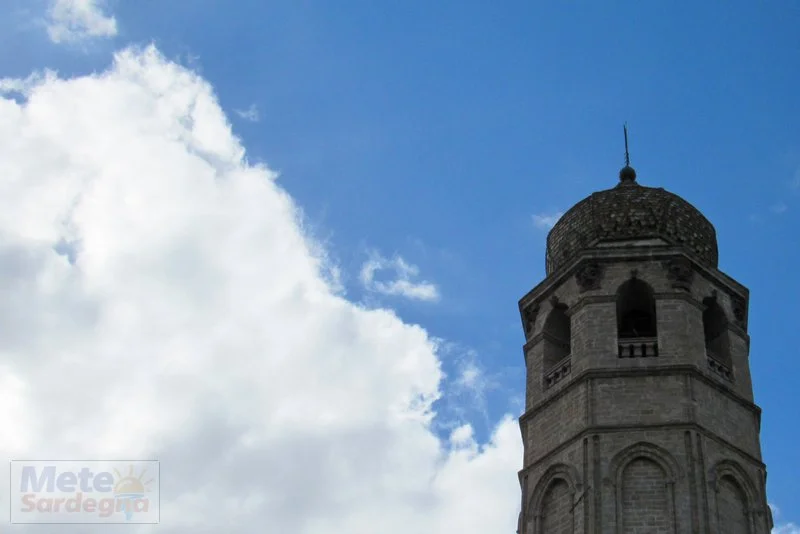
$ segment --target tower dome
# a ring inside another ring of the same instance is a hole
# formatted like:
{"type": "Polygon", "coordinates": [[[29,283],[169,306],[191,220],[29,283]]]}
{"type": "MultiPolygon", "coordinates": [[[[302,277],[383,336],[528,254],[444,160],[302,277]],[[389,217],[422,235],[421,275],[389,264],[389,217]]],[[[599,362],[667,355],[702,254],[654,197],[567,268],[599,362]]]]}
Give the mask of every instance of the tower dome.
{"type": "Polygon", "coordinates": [[[615,187],[594,193],[576,204],[561,217],[548,234],[546,256],[546,271],[548,275],[558,269],[567,265],[583,251],[600,246],[633,244],[637,241],[645,241],[651,246],[660,242],[666,245],[681,246],[702,264],[708,267],[716,268],[718,264],[718,250],[715,229],[699,210],[680,197],[663,189],[643,186],[636,182],[636,174],[632,167],[627,166],[620,171],[620,183],[615,187]]]}

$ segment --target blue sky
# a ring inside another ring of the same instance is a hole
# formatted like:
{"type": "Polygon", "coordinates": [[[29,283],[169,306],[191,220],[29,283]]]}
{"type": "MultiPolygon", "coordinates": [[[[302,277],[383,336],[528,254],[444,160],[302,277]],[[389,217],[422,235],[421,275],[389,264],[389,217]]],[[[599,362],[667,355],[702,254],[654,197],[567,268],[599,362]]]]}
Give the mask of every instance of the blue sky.
{"type": "Polygon", "coordinates": [[[718,230],[721,269],[750,288],[751,363],[756,401],[763,409],[762,446],[768,469],[768,496],[781,510],[781,521],[800,521],[800,497],[795,490],[800,466],[795,444],[800,440],[795,389],[800,374],[798,313],[800,249],[796,236],[800,215],[800,4],[794,1],[666,2],[427,2],[276,0],[110,1],[105,10],[116,19],[116,35],[73,42],[52,43],[43,26],[47,1],[3,0],[5,16],[0,23],[0,77],[23,78],[36,69],[51,68],[68,77],[106,70],[114,52],[127,46],[154,43],[166,57],[195,70],[211,84],[252,162],[263,162],[280,173],[278,182],[304,211],[307,226],[341,269],[341,278],[348,300],[394,308],[402,318],[455,345],[457,357],[443,359],[445,373],[457,377],[466,357],[481,372],[484,399],[464,401],[453,378],[448,383],[453,392],[438,403],[442,412],[466,414],[483,442],[502,415],[519,409],[524,374],[517,300],[543,278],[545,226],[535,224],[535,216],[554,216],[592,192],[613,186],[623,161],[622,122],[629,124],[632,163],[642,184],[663,187],[682,196],[704,212],[718,230]],[[366,287],[359,275],[366,260],[377,257],[383,261],[375,276],[407,277],[410,285],[428,281],[438,298],[405,298],[366,287]],[[418,272],[391,269],[396,255],[418,272]]]}

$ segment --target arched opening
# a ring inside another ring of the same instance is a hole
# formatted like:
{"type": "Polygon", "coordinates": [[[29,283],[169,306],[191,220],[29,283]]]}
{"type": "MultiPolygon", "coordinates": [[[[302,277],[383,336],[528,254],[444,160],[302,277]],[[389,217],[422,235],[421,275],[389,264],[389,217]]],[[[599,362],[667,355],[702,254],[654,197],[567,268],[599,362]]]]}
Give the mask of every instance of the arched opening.
{"type": "Polygon", "coordinates": [[[728,323],[727,318],[723,310],[715,298],[710,297],[703,300],[705,307],[703,315],[703,322],[706,352],[708,357],[722,364],[730,371],[731,364],[730,347],[728,332],[728,323]]]}
{"type": "Polygon", "coordinates": [[[622,485],[620,506],[622,515],[622,531],[626,534],[646,534],[674,532],[673,517],[665,474],[660,465],[648,457],[640,456],[629,462],[624,468],[621,474],[622,485]]]}
{"type": "Polygon", "coordinates": [[[656,307],[654,293],[652,287],[644,281],[634,278],[622,284],[618,289],[616,302],[617,314],[617,323],[620,357],[639,357],[658,356],[658,350],[656,341],[657,333],[656,307]]]}
{"type": "Polygon", "coordinates": [[[574,532],[574,524],[576,503],[575,498],[576,493],[580,493],[579,477],[577,469],[573,465],[561,464],[553,464],[541,476],[535,486],[526,510],[526,529],[521,531],[530,534],[565,534],[574,532]]]}
{"type": "Polygon", "coordinates": [[[717,496],[717,509],[720,532],[728,534],[749,534],[750,530],[749,525],[749,519],[747,515],[747,499],[746,495],[736,480],[731,476],[724,476],[718,481],[717,496]]]}
{"type": "Polygon", "coordinates": [[[548,534],[569,534],[573,532],[572,517],[572,496],[568,484],[562,479],[556,479],[551,482],[542,499],[541,517],[540,521],[541,526],[537,529],[537,533],[548,534]]]}
{"type": "Polygon", "coordinates": [[[620,339],[641,338],[647,338],[656,337],[656,315],[655,300],[652,289],[648,283],[638,279],[631,279],[621,285],[617,294],[617,307],[618,335],[620,339]]]}
{"type": "Polygon", "coordinates": [[[622,450],[613,457],[608,468],[615,481],[616,516],[617,532],[627,534],[637,534],[674,533],[675,503],[674,482],[679,471],[679,465],[675,459],[668,451],[648,442],[638,442],[622,450]]]}
{"type": "Polygon", "coordinates": [[[569,366],[568,359],[571,353],[571,323],[566,311],[566,306],[560,304],[555,306],[546,319],[543,329],[543,368],[545,375],[545,382],[546,386],[552,385],[569,372],[569,366]]]}
{"type": "MultiPolygon", "coordinates": [[[[722,460],[714,466],[713,485],[715,492],[715,497],[717,520],[721,532],[733,534],[750,534],[754,531],[753,515],[758,493],[748,474],[737,462],[729,460],[722,460]]],[[[771,524],[771,519],[768,514],[767,520],[771,524]]],[[[769,515],[769,507],[766,511],[769,515]]]]}

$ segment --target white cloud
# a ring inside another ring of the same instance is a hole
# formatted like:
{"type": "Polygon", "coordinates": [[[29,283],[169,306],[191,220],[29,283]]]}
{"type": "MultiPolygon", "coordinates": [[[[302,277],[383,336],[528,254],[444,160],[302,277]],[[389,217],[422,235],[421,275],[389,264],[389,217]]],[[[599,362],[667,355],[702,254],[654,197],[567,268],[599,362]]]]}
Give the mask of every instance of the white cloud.
{"type": "Polygon", "coordinates": [[[473,429],[470,425],[466,424],[454,429],[450,435],[450,441],[453,446],[458,447],[460,446],[465,447],[473,447],[474,441],[474,433],[473,429]]]}
{"type": "Polygon", "coordinates": [[[457,375],[451,385],[451,393],[461,398],[461,402],[464,396],[468,399],[468,403],[485,415],[487,410],[486,399],[487,393],[498,386],[495,380],[487,374],[485,370],[478,362],[477,354],[471,350],[462,351],[462,355],[456,362],[457,375]]]}
{"type": "Polygon", "coordinates": [[[44,70],[46,71],[33,73],[25,79],[5,78],[0,79],[0,94],[9,95],[16,94],[21,96],[25,96],[34,88],[46,82],[52,81],[56,79],[56,73],[49,70],[44,70]]]}
{"type": "Polygon", "coordinates": [[[461,372],[458,383],[464,387],[473,390],[483,391],[480,385],[482,382],[482,370],[473,363],[472,362],[465,365],[461,372]]]}
{"type": "Polygon", "coordinates": [[[89,38],[110,37],[117,35],[117,25],[115,17],[106,15],[104,11],[104,0],[52,0],[46,19],[48,35],[54,43],[75,42],[89,38]]]}
{"type": "Polygon", "coordinates": [[[425,281],[412,281],[420,274],[417,266],[407,263],[404,259],[396,255],[390,259],[384,257],[377,252],[373,251],[368,259],[363,265],[360,272],[360,279],[365,288],[370,291],[389,296],[402,296],[413,300],[432,301],[437,301],[441,298],[438,288],[435,284],[425,281]],[[383,271],[391,271],[396,278],[386,281],[376,280],[376,275],[383,271]]]}
{"type": "Polygon", "coordinates": [[[556,213],[550,214],[541,213],[543,214],[535,214],[532,216],[534,225],[538,228],[543,229],[551,229],[555,224],[559,220],[563,214],[561,211],[556,213]]]}
{"type": "MultiPolygon", "coordinates": [[[[489,428],[492,424],[489,415],[488,396],[493,393],[498,395],[505,389],[502,372],[491,372],[483,366],[476,351],[460,343],[437,339],[437,352],[444,365],[446,375],[440,387],[443,393],[443,397],[437,406],[440,413],[448,415],[443,421],[439,420],[440,427],[450,431],[465,421],[477,422],[479,420],[489,428]]],[[[509,406],[514,405],[513,413],[522,413],[525,407],[511,398],[520,393],[516,391],[503,391],[509,398],[509,406]]]]}
{"type": "Polygon", "coordinates": [[[769,504],[770,509],[771,508],[775,525],[770,534],[800,534],[800,526],[794,523],[785,523],[781,521],[781,513],[779,508],[773,504],[769,504]]]}
{"type": "Polygon", "coordinates": [[[260,118],[259,112],[255,104],[251,104],[251,106],[245,110],[233,110],[237,115],[243,119],[250,122],[259,122],[260,118]]]}
{"type": "MultiPolygon", "coordinates": [[[[516,476],[522,453],[518,425],[510,416],[496,425],[490,443],[481,447],[464,426],[450,438],[439,438],[433,430],[432,404],[442,393],[437,343],[419,326],[406,325],[388,309],[367,310],[342,298],[328,281],[325,255],[301,229],[302,213],[265,167],[247,165],[243,150],[206,81],[151,49],[121,51],[111,69],[101,74],[64,80],[48,77],[3,83],[26,92],[22,103],[0,96],[0,277],[0,423],[0,447],[9,458],[157,458],[161,460],[161,526],[132,528],[135,533],[275,532],[343,534],[420,532],[472,534],[515,531],[519,494],[516,476]]],[[[8,474],[0,469],[0,501],[7,500],[8,474]]],[[[416,272],[403,261],[389,262],[404,277],[416,272]]],[[[415,293],[429,299],[436,289],[425,285],[415,293]]],[[[59,532],[86,532],[85,527],[59,526],[59,532]]]]}

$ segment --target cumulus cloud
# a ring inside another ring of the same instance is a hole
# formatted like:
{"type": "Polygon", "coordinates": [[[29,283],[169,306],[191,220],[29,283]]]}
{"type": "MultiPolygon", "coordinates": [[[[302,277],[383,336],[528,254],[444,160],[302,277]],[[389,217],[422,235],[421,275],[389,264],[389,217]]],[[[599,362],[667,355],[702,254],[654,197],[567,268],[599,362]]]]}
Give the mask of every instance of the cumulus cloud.
{"type": "Polygon", "coordinates": [[[49,81],[53,81],[56,77],[56,73],[47,69],[45,71],[33,73],[25,79],[9,78],[4,78],[0,79],[0,94],[7,95],[25,95],[35,87],[49,81]]]}
{"type": "Polygon", "coordinates": [[[50,38],[54,43],[75,42],[89,38],[110,37],[117,35],[117,26],[116,19],[112,16],[108,16],[104,11],[104,0],[52,0],[47,16],[47,30],[50,38]]]}
{"type": "MultiPolygon", "coordinates": [[[[342,534],[424,532],[472,534],[515,531],[519,496],[516,474],[522,456],[518,425],[510,416],[497,424],[488,443],[477,444],[468,426],[460,425],[450,436],[440,437],[432,428],[438,419],[431,405],[442,396],[439,345],[423,328],[403,323],[391,310],[363,308],[342,298],[325,273],[329,270],[321,246],[303,233],[302,211],[276,183],[273,171],[249,164],[209,84],[191,71],[168,61],[153,48],[121,51],[107,72],[67,80],[45,75],[22,81],[5,80],[0,86],[23,94],[0,96],[0,189],[5,208],[0,211],[0,427],[0,447],[12,458],[158,458],[161,462],[161,526],[129,527],[136,533],[276,532],[342,534]]],[[[435,286],[408,284],[372,286],[431,299],[435,286]]],[[[397,258],[387,263],[403,278],[417,271],[397,258]]],[[[0,501],[8,500],[8,470],[0,470],[0,501]]],[[[85,526],[59,526],[59,533],[86,532],[85,526]]],[[[383,264],[367,269],[367,281],[383,264]]]]}
{"type": "Polygon", "coordinates": [[[249,122],[258,122],[260,119],[259,111],[256,105],[252,104],[250,107],[245,110],[234,110],[235,113],[241,118],[249,122]]]}
{"type": "Polygon", "coordinates": [[[365,288],[369,291],[390,296],[401,296],[412,300],[431,301],[437,301],[441,298],[438,288],[435,284],[425,281],[413,281],[420,274],[417,266],[408,263],[401,257],[396,255],[392,258],[383,257],[380,253],[373,251],[363,265],[360,272],[360,279],[365,288]],[[389,280],[377,280],[375,276],[385,271],[390,271],[394,277],[389,280]]]}
{"type": "Polygon", "coordinates": [[[543,213],[539,214],[535,214],[532,216],[533,222],[536,228],[549,230],[554,226],[556,222],[560,219],[563,214],[561,211],[556,213],[549,214],[543,213]]]}

